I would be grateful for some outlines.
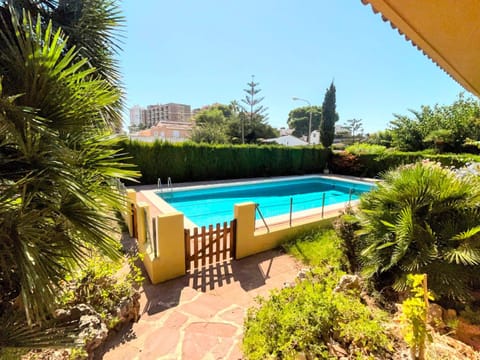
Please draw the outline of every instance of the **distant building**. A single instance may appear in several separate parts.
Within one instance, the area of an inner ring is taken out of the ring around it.
[[[335,125],[335,136],[333,142],[334,143],[336,143],[343,142],[346,137],[350,137],[350,130],[348,127],[341,125]],[[314,130],[311,134],[311,144],[316,145],[320,144],[320,131],[318,130]]]
[[[317,145],[320,144],[320,132],[319,130],[316,130],[312,131],[310,139],[311,144]]]
[[[174,122],[160,122],[156,125],[148,129],[142,130],[130,135],[131,140],[137,140],[149,142],[153,142],[156,140],[172,142],[182,142],[190,139],[193,126],[193,122],[181,122],[178,121]]]
[[[172,103],[167,104],[163,104],[149,105],[145,108],[136,105],[130,109],[130,124],[131,128],[149,128],[156,125],[160,122],[189,122],[192,117],[191,105]]]
[[[294,129],[284,128],[286,127],[281,127],[279,130],[280,136],[291,135],[293,133]]]
[[[138,105],[134,105],[130,110],[130,125],[133,126],[137,127],[138,126],[142,123],[142,108]]]
[[[308,145],[308,143],[292,135],[286,135],[275,138],[267,139],[263,140],[263,142],[268,143],[275,143],[280,145],[291,146],[304,146]]]

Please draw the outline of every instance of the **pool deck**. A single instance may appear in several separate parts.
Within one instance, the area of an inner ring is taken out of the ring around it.
[[[292,224],[300,224],[337,216],[341,212],[345,209],[345,203],[331,205],[327,206],[326,205],[322,214],[321,208],[315,208],[293,213],[291,221],[288,214],[271,217],[265,219],[268,227],[284,226],[292,221]],[[141,186],[130,187],[137,192],[137,201],[141,201],[147,203],[150,209],[150,216],[152,217],[178,211],[155,194],[158,190],[156,185],[141,185]],[[199,182],[173,183],[170,189],[190,188],[226,184],[239,184],[257,181],[298,179],[301,176],[286,176],[284,177],[252,178],[228,180],[203,181]],[[365,178],[337,175],[313,175],[305,175],[305,177],[315,176],[319,176],[335,180],[354,181],[372,183],[378,182],[378,179]],[[262,220],[256,220],[256,231],[268,231]],[[185,228],[195,228],[197,225],[192,222],[185,216]],[[358,200],[350,201],[350,205],[354,207],[358,205]]]

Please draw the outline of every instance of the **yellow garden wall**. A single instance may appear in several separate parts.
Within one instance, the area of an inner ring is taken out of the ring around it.
[[[318,217],[303,221],[299,220],[295,221],[291,228],[288,223],[286,223],[270,227],[270,229],[263,228],[259,230],[255,231],[255,203],[251,202],[247,202],[234,205],[234,215],[237,220],[236,255],[237,260],[238,259],[277,247],[288,238],[293,236],[297,233],[316,227],[324,225],[328,226],[336,215],[324,219]]]
[[[138,248],[143,260],[144,265],[151,282],[155,284],[181,276],[185,273],[184,214],[176,211],[156,216],[155,230],[153,228],[149,205],[143,202],[136,202],[136,192],[127,190],[127,202],[135,206]],[[251,202],[234,205],[234,216],[237,220],[236,233],[236,259],[242,258],[277,247],[286,239],[301,231],[311,228],[330,224],[333,217],[338,215],[333,215],[323,220],[320,215],[302,219],[295,220],[291,227],[288,222],[271,226],[268,231],[266,228],[255,229],[255,204]],[[124,217],[126,221],[132,237],[134,233],[130,205]]]
[[[136,212],[137,239],[139,252],[142,256],[143,262],[151,283],[155,284],[184,275],[185,271],[184,219],[184,215],[179,212],[174,212],[167,214],[163,214],[156,217],[156,229],[152,229],[149,205],[144,202],[136,202],[136,194],[134,190],[127,190],[127,201],[129,205],[124,218],[126,222],[131,236],[134,234],[132,219],[131,204],[134,204]],[[147,242],[147,232],[150,234]],[[157,233],[157,237],[152,235]]]

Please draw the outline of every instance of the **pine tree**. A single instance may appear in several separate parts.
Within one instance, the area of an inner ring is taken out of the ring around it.
[[[333,142],[335,134],[335,122],[338,121],[339,116],[336,112],[336,89],[332,80],[331,86],[327,89],[322,106],[322,116],[320,124],[320,138],[322,145],[326,148],[330,147]]]
[[[246,93],[245,98],[241,100],[245,105],[241,105],[241,109],[245,116],[241,116],[242,120],[242,143],[246,142],[245,141],[245,135],[244,131],[245,127],[244,123],[246,117],[249,121],[250,126],[256,121],[261,122],[265,121],[268,117],[266,113],[268,108],[260,104],[264,99],[264,97],[257,97],[257,94],[262,90],[256,87],[260,84],[254,81],[254,75],[252,75],[252,81],[248,83],[247,82],[248,88],[243,91]]]

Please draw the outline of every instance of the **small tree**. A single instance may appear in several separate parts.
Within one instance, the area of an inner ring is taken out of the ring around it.
[[[339,116],[336,112],[336,90],[333,81],[330,86],[327,90],[324,99],[322,107],[322,115],[320,125],[320,139],[322,144],[325,148],[329,148],[332,144],[334,139],[335,131],[335,124],[338,120]]]
[[[305,136],[310,136],[308,133],[309,128],[310,110],[312,113],[312,120],[311,129],[318,129],[320,124],[321,114],[322,110],[320,106],[306,106],[302,107],[296,108],[290,111],[288,116],[287,123],[290,129],[294,129],[293,135],[298,137]]]
[[[355,143],[355,135],[360,134],[363,132],[363,128],[362,121],[361,119],[349,119],[351,120],[347,120],[347,128],[349,129],[352,139],[352,143]]]

